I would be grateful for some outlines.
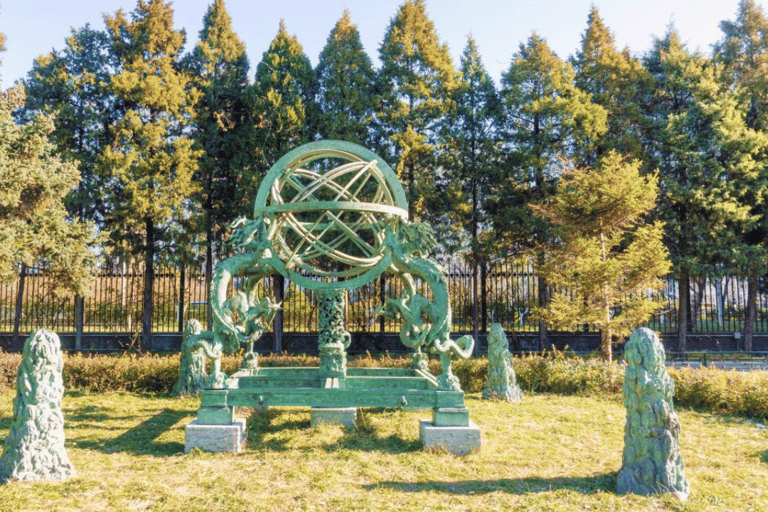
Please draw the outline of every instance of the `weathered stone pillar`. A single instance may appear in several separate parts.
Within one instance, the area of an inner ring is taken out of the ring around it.
[[[516,375],[512,366],[510,353],[508,349],[508,340],[500,324],[492,323],[488,339],[488,358],[487,381],[486,387],[483,391],[483,398],[505,400],[512,403],[522,401],[522,392],[516,380]]]
[[[14,401],[13,421],[0,458],[0,481],[5,482],[16,480],[62,480],[75,476],[76,472],[67,455],[65,447],[64,422],[61,407],[64,390],[62,375],[63,362],[59,338],[55,333],[45,330],[37,330],[26,339],[23,350],[23,359],[17,374],[17,395]]]
[[[689,485],[683,474],[683,463],[678,444],[680,425],[673,406],[674,384],[666,371],[664,349],[656,334],[648,328],[639,328],[632,334],[624,349],[624,357],[627,364],[623,386],[624,401],[627,412],[624,438],[625,442],[622,467],[617,479],[617,494],[631,493],[643,495],[667,493],[673,494],[683,501],[687,499],[690,490]]]

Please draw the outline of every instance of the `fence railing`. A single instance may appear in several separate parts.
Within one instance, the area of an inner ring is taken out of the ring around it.
[[[51,277],[28,268],[24,280],[23,293],[19,296],[19,280],[10,284],[0,284],[0,332],[12,332],[18,308],[20,333],[44,327],[65,333],[75,331],[80,319],[83,332],[115,333],[120,332],[137,332],[141,329],[143,274],[116,270],[97,274],[79,309],[74,297],[55,297]],[[499,322],[508,331],[535,332],[539,325],[528,317],[536,302],[538,279],[531,265],[521,259],[493,262],[482,272],[478,271],[478,329],[482,332],[493,322]],[[691,324],[691,332],[731,333],[743,330],[747,297],[747,279],[735,276],[723,277],[704,277],[691,280]],[[200,272],[181,272],[177,269],[158,269],[155,277],[153,332],[178,332],[186,320],[195,318],[206,324],[209,305],[205,276]],[[403,287],[396,277],[384,275],[363,287],[348,293],[347,310],[348,329],[352,332],[398,332],[399,323],[376,316],[374,311],[385,299],[399,296]],[[452,304],[454,331],[469,332],[474,329],[474,309],[473,270],[469,265],[454,263],[446,267]],[[313,293],[286,281],[283,306],[285,332],[303,332],[316,330],[317,300]],[[677,282],[669,278],[659,296],[664,305],[648,324],[659,332],[675,332],[677,328]],[[768,332],[768,294],[762,289],[758,296],[758,311],[754,332]]]

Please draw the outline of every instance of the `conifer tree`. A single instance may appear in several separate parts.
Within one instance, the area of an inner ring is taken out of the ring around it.
[[[313,139],[316,133],[319,114],[317,102],[317,82],[315,73],[297,38],[288,34],[284,21],[281,20],[278,32],[257,66],[254,83],[249,89],[246,96],[254,130],[254,152],[259,161],[259,169],[263,175],[278,159],[290,150]]]
[[[703,276],[721,264],[736,265],[752,251],[739,235],[753,228],[757,220],[750,203],[750,189],[760,183],[762,165],[758,156],[766,147],[766,135],[748,128],[736,97],[719,78],[717,71],[708,58],[687,51],[673,26],[662,39],[655,39],[653,50],[645,57],[645,65],[654,78],[643,99],[650,127],[646,144],[651,166],[660,170],[659,218],[665,223],[665,243],[669,249],[679,284],[678,305],[678,351],[685,352],[687,333],[690,328],[690,277]]]
[[[435,151],[448,114],[454,106],[451,96],[458,85],[458,77],[453,66],[447,46],[440,43],[433,23],[428,17],[424,0],[406,0],[390,22],[379,51],[382,65],[378,77],[378,85],[381,96],[380,116],[384,134],[389,142],[393,160],[397,162],[396,171],[401,180],[405,182],[409,205],[409,213],[412,219],[423,218],[429,209],[427,203],[430,197],[435,198],[434,187],[436,162]],[[433,200],[431,213],[439,213],[442,207]]]
[[[215,0],[206,12],[198,42],[186,63],[192,72],[193,82],[202,95],[195,108],[194,139],[204,151],[195,178],[201,193],[199,200],[203,210],[202,229],[205,237],[206,255],[206,283],[209,288],[212,279],[214,258],[222,254],[225,248],[222,241],[227,224],[239,216],[249,214],[259,184],[248,160],[247,147],[250,128],[245,100],[249,66],[244,44],[232,30],[231,19],[223,0]],[[211,329],[211,312],[209,308],[208,328]]]
[[[662,241],[663,230],[660,224],[646,224],[643,219],[654,207],[658,191],[654,175],[641,177],[639,162],[628,162],[612,151],[599,160],[594,168],[569,169],[561,178],[551,205],[533,205],[534,211],[547,217],[557,229],[560,241],[551,258],[540,270],[555,288],[550,303],[536,314],[558,328],[574,330],[582,323],[601,330],[601,356],[604,361],[612,362],[612,344],[630,333],[632,329],[647,321],[661,305],[659,301],[649,298],[648,293],[663,286],[662,278],[670,271],[669,254]]]
[[[38,112],[23,123],[15,123],[12,112],[24,105],[24,87],[20,85],[0,93],[0,281],[8,283],[20,277],[18,287],[13,342],[17,343],[26,269],[35,266],[52,277],[56,294],[84,293],[91,278],[96,258],[90,248],[95,244],[93,224],[69,219],[64,203],[65,195],[78,184],[79,174],[75,165],[61,158],[49,137],[54,128],[51,117]]]
[[[113,142],[102,154],[99,164],[114,185],[109,199],[113,203],[109,221],[114,227],[112,242],[116,245],[127,241],[116,237],[134,233],[143,237],[142,241],[127,239],[131,250],[144,256],[144,282],[142,328],[142,349],[148,349],[152,329],[154,266],[162,237],[162,232],[185,207],[190,208],[186,201],[197,191],[193,178],[201,152],[193,148],[193,141],[189,134],[189,120],[199,96],[188,73],[181,71],[179,61],[185,38],[184,32],[173,30],[173,8],[162,0],[139,0],[129,22],[121,9],[113,16],[104,16],[114,51],[120,63],[120,72],[111,78],[110,87],[117,100],[124,103],[126,110],[113,129]]]
[[[290,150],[312,140],[316,132],[319,113],[316,99],[317,93],[317,82],[315,73],[298,40],[287,32],[285,25],[281,20],[278,32],[257,67],[254,85],[249,88],[246,96],[254,129],[253,153],[262,177],[280,157]],[[283,313],[280,309],[273,319],[275,339],[275,352],[282,351],[281,340]],[[273,282],[275,299],[279,304],[284,300],[285,284],[283,276],[276,276]]]
[[[639,60],[631,56],[628,48],[618,51],[615,44],[614,36],[601,18],[597,6],[591,5],[587,27],[581,39],[581,48],[571,60],[575,74],[574,84],[583,91],[591,95],[592,102],[603,107],[607,114],[607,131],[577,156],[587,165],[594,165],[597,158],[613,149],[628,157],[637,158],[642,156],[642,113],[638,102],[639,92],[649,77]]]
[[[768,66],[768,19],[762,7],[753,0],[742,0],[739,4],[735,21],[722,21],[720,25],[724,37],[715,45],[714,59],[723,65],[723,78],[728,85],[735,88],[740,99],[746,110],[746,124],[750,128],[764,133],[768,131],[768,76],[765,71]],[[749,246],[748,258],[743,261],[748,273],[748,294],[743,336],[743,350],[752,351],[753,333],[757,316],[758,277],[768,262],[768,248],[765,243],[768,236],[768,217],[763,206],[768,199],[768,170],[765,159],[768,155],[763,154],[759,156],[763,162],[761,176],[748,191],[753,208],[752,213],[758,217],[757,225],[743,233],[743,243]]]
[[[50,137],[62,155],[76,163],[81,175],[80,183],[67,197],[67,206],[70,213],[78,218],[91,220],[104,229],[104,215],[109,205],[105,203],[104,197],[106,186],[97,166],[98,157],[112,138],[110,129],[119,115],[119,109],[108,87],[110,77],[118,66],[107,33],[85,26],[74,31],[65,41],[65,48],[61,51],[53,51],[36,59],[24,82],[27,98],[25,106],[17,115],[28,120],[38,111],[53,115],[55,128]]]
[[[606,113],[602,107],[592,104],[588,94],[574,86],[574,72],[550,48],[545,41],[534,32],[513,57],[509,70],[502,77],[501,99],[504,106],[504,119],[501,127],[506,160],[494,177],[490,195],[485,205],[493,224],[493,239],[501,252],[510,253],[534,250],[536,267],[544,266],[553,239],[550,222],[544,217],[530,214],[529,204],[546,204],[554,193],[563,157],[571,157],[574,149],[589,140],[594,140],[605,131]],[[547,304],[548,284],[541,274],[538,285],[538,306],[542,308]],[[541,320],[539,327],[539,343],[541,350],[549,346],[546,324]]]
[[[457,107],[450,118],[450,124],[444,135],[441,147],[441,161],[445,170],[441,191],[445,204],[450,204],[450,223],[453,230],[462,230],[471,236],[469,257],[473,270],[473,314],[475,331],[479,329],[478,267],[481,262],[484,271],[488,252],[481,242],[481,228],[488,225],[486,214],[482,207],[490,186],[490,181],[499,162],[499,139],[497,127],[501,114],[501,105],[498,93],[492,80],[486,71],[475,40],[469,35],[461,60],[460,70],[462,78],[452,97]]]
[[[373,124],[376,105],[375,83],[376,75],[370,59],[362,46],[357,28],[351,21],[349,11],[345,10],[342,16],[332,30],[320,55],[316,71],[318,79],[320,111],[319,131],[321,138],[351,141],[370,148],[375,149]]]

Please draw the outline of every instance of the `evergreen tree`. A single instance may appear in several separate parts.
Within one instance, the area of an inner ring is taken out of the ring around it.
[[[470,36],[461,58],[460,70],[462,78],[453,96],[456,108],[443,139],[441,161],[445,170],[441,192],[445,203],[452,205],[450,212],[450,224],[453,229],[469,233],[471,238],[469,258],[473,269],[473,313],[475,332],[479,329],[478,267],[481,262],[484,271],[487,253],[480,240],[480,229],[488,224],[487,217],[482,207],[486,197],[495,168],[499,165],[499,140],[497,128],[501,113],[501,104],[494,84],[484,66],[475,40]]]
[[[255,82],[246,95],[254,127],[254,153],[262,176],[281,157],[292,149],[312,140],[315,134],[319,112],[316,100],[317,92],[317,82],[315,73],[298,40],[288,34],[285,25],[282,20],[278,32],[257,67]],[[275,352],[282,351],[281,339],[283,315],[282,308],[276,314],[273,321],[275,337]],[[283,303],[285,284],[283,276],[276,276],[273,285],[276,302]]]
[[[376,106],[375,81],[376,77],[371,61],[362,45],[357,27],[352,24],[348,10],[345,10],[341,18],[332,30],[320,55],[316,70],[319,88],[320,118],[319,130],[321,138],[351,141],[373,149],[376,145],[374,139],[375,134],[372,128]]]
[[[574,84],[585,92],[591,95],[592,102],[603,107],[607,114],[607,130],[590,146],[585,154],[580,154],[579,158],[588,165],[593,165],[600,156],[613,149],[628,157],[637,158],[642,156],[642,115],[638,101],[640,90],[650,77],[639,61],[631,56],[628,47],[621,51],[616,49],[614,36],[604,23],[596,6],[592,5],[589,12],[587,28],[582,36],[580,49],[571,60],[575,74]]]
[[[458,84],[458,77],[453,66],[447,45],[440,43],[433,23],[428,17],[424,0],[406,0],[390,22],[379,51],[382,65],[378,78],[378,85],[381,96],[380,116],[384,134],[390,143],[393,161],[397,160],[396,171],[401,180],[405,181],[409,207],[409,214],[412,219],[422,218],[428,213],[438,213],[443,209],[438,200],[427,204],[430,197],[435,199],[434,188],[436,163],[435,153],[448,113],[455,107],[451,97]]]
[[[562,158],[573,156],[574,151],[605,132],[606,112],[602,107],[592,104],[588,94],[575,87],[573,70],[554,54],[544,40],[534,33],[513,57],[509,70],[502,78],[501,100],[504,106],[504,120],[501,127],[506,161],[494,177],[491,192],[485,206],[493,223],[493,239],[499,251],[507,253],[534,250],[537,268],[543,266],[553,239],[550,222],[544,217],[530,214],[529,204],[545,205],[554,194],[557,180],[562,169]],[[538,285],[538,305],[542,308],[547,305],[548,284],[541,274]],[[542,350],[549,345],[546,324],[542,321],[539,326],[539,345]]]
[[[202,94],[195,108],[194,139],[204,151],[195,178],[201,194],[198,201],[202,206],[202,230],[205,236],[206,258],[206,283],[210,288],[214,258],[223,254],[223,234],[228,223],[239,216],[250,213],[258,185],[248,161],[247,144],[250,129],[245,101],[249,65],[244,45],[232,29],[230,17],[222,0],[215,0],[206,13],[198,43],[187,60],[195,86]],[[209,330],[212,321],[209,308]]]
[[[104,227],[104,215],[108,206],[104,200],[106,185],[98,170],[97,162],[100,154],[112,138],[110,129],[119,115],[118,106],[108,87],[110,77],[115,71],[118,65],[111,51],[111,42],[105,32],[94,30],[87,25],[80,29],[73,30],[62,51],[53,50],[50,54],[38,57],[24,82],[27,94],[26,105],[16,116],[29,121],[36,111],[52,114],[55,128],[50,138],[56,145],[60,154],[76,163],[81,175],[80,183],[67,197],[67,206],[70,214],[82,219],[89,219]]]
[[[129,22],[121,9],[113,16],[105,16],[114,51],[121,65],[120,73],[112,77],[110,87],[117,100],[125,103],[125,114],[116,122],[113,132],[113,143],[102,152],[100,164],[114,186],[111,192],[112,211],[109,220],[113,227],[114,244],[127,242],[134,253],[144,252],[144,278],[142,333],[142,349],[147,350],[151,338],[153,307],[154,266],[162,232],[188,206],[187,201],[197,190],[192,175],[197,170],[200,151],[193,149],[193,141],[189,134],[189,119],[199,95],[191,85],[190,75],[179,69],[179,60],[185,38],[184,32],[173,30],[173,8],[161,0],[139,0]],[[143,241],[126,238],[132,234],[143,235]]]
[[[548,281],[556,290],[548,306],[539,311],[539,315],[558,328],[575,330],[579,324],[587,324],[601,330],[601,357],[608,362],[612,362],[612,345],[617,339],[628,336],[633,328],[647,321],[662,303],[647,297],[650,290],[658,291],[663,285],[661,278],[670,271],[669,253],[662,243],[663,230],[661,224],[644,224],[644,218],[654,207],[658,191],[654,176],[641,177],[639,162],[628,162],[611,150],[594,168],[572,169],[565,173],[558,184],[552,204],[533,206],[534,211],[547,217],[557,227],[560,242],[551,259],[541,270]]]
[[[738,236],[754,227],[756,220],[750,204],[750,189],[761,181],[760,160],[756,157],[766,148],[766,135],[748,128],[736,97],[719,79],[717,71],[710,61],[700,55],[687,52],[676,30],[671,26],[664,38],[655,40],[653,50],[646,56],[645,65],[654,79],[644,98],[650,129],[646,144],[652,167],[659,168],[661,187],[658,215],[665,224],[665,242],[670,252],[679,283],[678,332],[678,351],[685,352],[687,331],[694,326],[689,323],[690,298],[689,294],[691,277],[704,275],[720,264],[737,265],[750,256],[751,248]]]
[[[735,21],[722,21],[720,27],[723,32],[723,37],[715,46],[715,60],[723,65],[723,78],[728,85],[735,88],[742,104],[746,107],[746,123],[749,128],[763,132],[768,131],[768,77],[765,71],[768,66],[768,18],[761,6],[752,0],[742,0],[739,5]],[[768,236],[768,217],[762,205],[768,200],[768,171],[765,160],[766,154],[761,154],[762,168],[761,179],[748,190],[750,201],[753,205],[752,214],[758,217],[757,225],[743,233],[743,242],[749,246],[749,257],[745,262],[748,274],[748,293],[745,322],[743,329],[743,349],[751,352],[753,335],[757,313],[758,275],[764,271],[768,258],[768,248],[765,243]]]
[[[0,281],[9,282],[19,277],[19,267],[41,266],[41,270],[50,274],[55,281],[55,293],[83,293],[90,280],[95,258],[89,247],[94,243],[94,229],[91,224],[69,219],[64,204],[65,195],[78,183],[79,174],[75,165],[62,159],[49,139],[54,127],[51,117],[40,113],[34,115],[25,123],[17,124],[12,117],[13,110],[22,107],[25,98],[23,86],[18,86],[0,93]]]
[[[316,134],[319,115],[317,101],[317,82],[315,73],[297,38],[288,34],[284,21],[281,20],[278,32],[257,66],[254,84],[249,89],[246,96],[251,117],[254,124],[254,152],[263,175],[279,158],[292,149],[312,140]]]

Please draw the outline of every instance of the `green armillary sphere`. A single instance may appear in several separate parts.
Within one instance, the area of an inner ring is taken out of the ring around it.
[[[301,286],[312,289],[350,289],[359,287],[376,278],[392,264],[385,248],[386,228],[395,231],[399,222],[408,222],[407,204],[403,189],[392,169],[376,154],[355,144],[338,141],[320,141],[302,146],[288,153],[275,163],[264,179],[256,197],[254,217],[270,219],[270,237],[275,254],[284,264],[284,275]]]
[[[345,329],[344,310],[346,291],[361,287],[386,272],[396,275],[403,283],[403,293],[380,304],[377,313],[401,322],[400,340],[413,350],[422,370],[426,369],[425,354],[430,353],[440,356],[443,369],[435,384],[442,391],[460,391],[459,381],[451,371],[451,356],[469,357],[475,343],[470,336],[451,340],[451,311],[445,271],[427,256],[435,245],[434,232],[426,224],[409,222],[404,191],[391,168],[376,154],[353,143],[338,141],[318,141],[296,148],[277,161],[265,177],[256,197],[253,219],[240,218],[233,223],[230,241],[235,255],[217,264],[211,287],[211,303],[214,315],[214,330],[191,334],[185,344],[190,354],[201,349],[214,363],[208,385],[220,389],[230,385],[220,370],[220,358],[223,353],[235,353],[243,343],[251,344],[242,368],[254,379],[260,370],[253,347],[280,307],[259,285],[262,279],[279,273],[300,287],[316,291],[319,302],[318,325],[318,348],[321,358],[320,377],[346,379],[346,351],[352,338]],[[430,289],[431,297],[419,295],[413,282],[421,279]],[[239,278],[240,287],[233,291],[234,278]]]
[[[479,446],[479,429],[470,421],[460,384],[452,370],[451,357],[470,357],[475,341],[468,335],[455,340],[450,337],[452,318],[445,271],[427,256],[436,244],[433,230],[425,224],[409,222],[404,191],[391,168],[379,156],[355,144],[338,141],[319,141],[296,148],[277,161],[266,175],[256,197],[253,219],[238,218],[231,226],[230,240],[234,255],[217,264],[209,293],[215,321],[212,331],[201,331],[198,325],[190,325],[184,341],[185,360],[194,362],[204,356],[212,360],[210,375],[205,373],[206,364],[191,365],[180,383],[202,383],[201,402],[197,420],[186,446],[204,447],[215,440],[208,434],[223,426],[216,439],[229,439],[236,424],[235,407],[311,406],[314,414],[328,418],[355,415],[358,407],[400,407],[433,408],[433,422],[420,422],[422,441],[429,446],[459,436],[451,450],[461,454]],[[385,272],[396,276],[403,283],[401,295],[385,299],[375,312],[400,323],[400,341],[415,352],[413,368],[347,368],[347,351],[352,339],[345,322],[347,291],[367,284]],[[317,319],[319,366],[312,368],[261,368],[253,348],[280,308],[260,281],[277,273],[289,279],[300,288],[313,290],[318,302]],[[251,345],[238,372],[228,376],[221,372],[221,354],[237,352],[243,344]],[[427,353],[439,357],[443,372],[437,377],[428,372]],[[417,293],[415,282],[420,279],[430,290],[426,296]]]

